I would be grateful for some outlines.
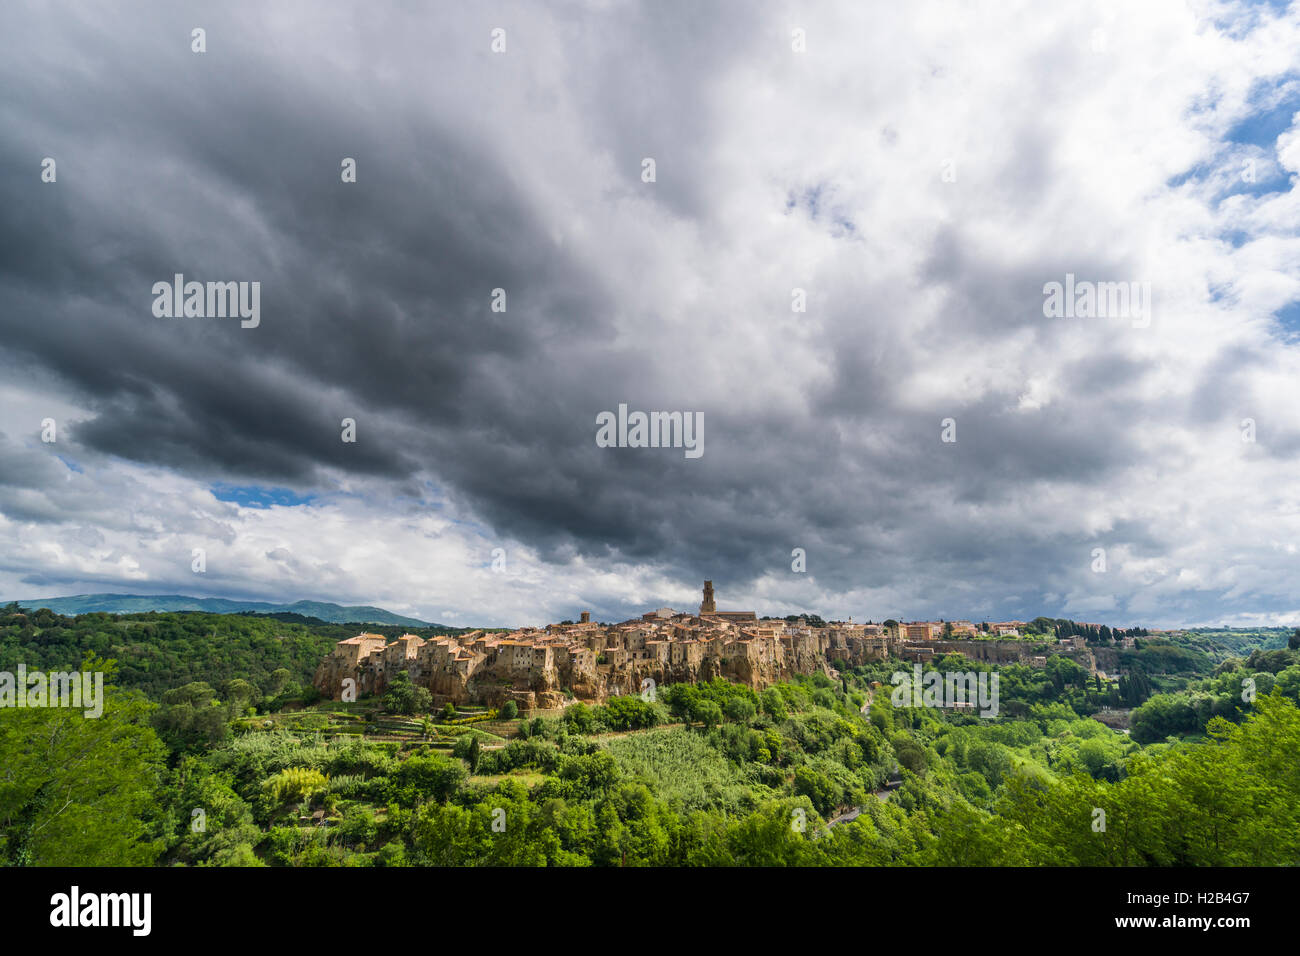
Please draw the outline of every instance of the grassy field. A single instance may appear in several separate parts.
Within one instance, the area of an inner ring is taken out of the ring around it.
[[[736,765],[729,761],[699,735],[680,728],[641,731],[607,739],[601,743],[625,773],[645,783],[670,802],[688,808],[711,806],[719,799],[740,805],[753,796],[755,785],[749,781]]]

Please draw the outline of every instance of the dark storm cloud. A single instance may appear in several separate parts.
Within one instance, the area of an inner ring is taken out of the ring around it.
[[[726,83],[747,83],[764,48],[789,50],[786,21],[737,6],[676,3],[530,14],[525,8],[382,11],[374,17],[303,6],[297,30],[252,3],[215,10],[169,5],[82,8],[55,21],[37,7],[0,14],[0,297],[4,352],[54,375],[90,417],[67,425],[68,440],[88,452],[168,467],[196,478],[317,487],[339,474],[389,480],[393,495],[417,496],[427,475],[489,527],[559,562],[571,554],[659,566],[680,577],[745,583],[789,569],[791,548],[805,548],[819,588],[979,591],[987,601],[1036,600],[1088,557],[1088,535],[1022,519],[1048,484],[1084,497],[1149,452],[1141,425],[1188,409],[1134,408],[1135,393],[1157,362],[1130,349],[1121,329],[1096,329],[1087,356],[1068,355],[1072,327],[1043,319],[1042,284],[1065,274],[1133,279],[1122,251],[987,248],[987,210],[1058,202],[1058,135],[1066,120],[1027,114],[1010,123],[1011,161],[961,172],[973,184],[921,245],[913,270],[870,271],[871,250],[889,242],[816,167],[841,135],[835,127],[769,185],[774,208],[836,239],[813,290],[823,308],[792,324],[785,278],[752,277],[775,313],[735,321],[726,298],[695,307],[716,338],[670,322],[690,280],[708,289],[748,247],[725,219],[717,194],[753,157],[716,147],[731,117]],[[676,451],[596,448],[596,415],[622,402],[631,408],[704,412],[706,455],[692,462]],[[261,326],[243,330],[236,319],[154,319],[151,286],[180,272],[189,280],[261,282]],[[648,293],[638,283],[658,265],[638,259],[640,216],[665,231],[662,248],[699,236],[700,261]],[[1025,350],[1009,374],[970,364],[959,373],[990,388],[919,388],[926,365],[1003,344]],[[0,471],[5,513],[51,521],[52,506],[17,494],[60,478],[58,472]],[[917,136],[904,116],[863,118],[885,150],[901,150]],[[1055,399],[1025,411],[1017,403],[1039,371],[1034,356],[1054,372]],[[786,357],[798,388],[754,375],[755,355]],[[1209,375],[1190,412],[1203,421],[1228,397]],[[1114,535],[1155,549],[1151,530],[1118,519]],[[599,211],[582,221],[589,244],[564,239],[569,210]],[[508,22],[511,54],[488,53],[488,29]],[[38,182],[40,157],[58,158],[58,187]],[[653,193],[638,178],[644,156],[659,163]],[[208,53],[190,53],[189,30],[206,27]],[[358,183],[339,182],[341,158],[357,159]],[[341,419],[357,419],[357,444],[339,441]],[[958,443],[940,442],[941,419],[957,419]],[[1051,97],[1072,88],[1044,65]],[[492,289],[507,290],[508,312],[490,311]],[[785,135],[774,118],[768,145]]]
[[[656,391],[654,363],[641,354],[604,350],[599,367],[581,362],[611,336],[602,318],[618,308],[588,265],[565,256],[517,193],[498,145],[386,96],[388,88],[370,75],[332,81],[327,61],[314,77],[310,44],[272,56],[233,16],[166,13],[159,20],[128,9],[111,35],[76,26],[51,38],[54,46],[12,59],[8,78],[16,106],[2,150],[6,348],[61,375],[96,415],[69,430],[70,437],[100,452],[189,471],[306,484],[320,465],[401,479],[429,467],[497,521],[540,537],[608,544],[642,557],[682,537],[671,518],[653,522],[648,535],[634,502],[666,494],[682,464],[593,455],[594,416],[615,394]],[[687,169],[703,149],[708,113],[690,100],[707,60],[683,75],[664,60],[682,40],[716,58],[721,37],[737,43],[736,29],[682,6],[650,19],[648,12],[612,17],[607,30],[657,38],[637,60],[614,62],[607,43],[596,58],[612,82],[588,86],[607,124],[594,139],[636,171],[642,154],[630,131],[673,146],[658,158]],[[188,279],[261,281],[261,326],[243,331],[232,320],[155,320],[150,287],[180,271]],[[50,153],[59,160],[59,188],[33,188],[33,159]],[[684,210],[697,202],[680,173],[662,194]],[[193,21],[207,24],[209,53],[191,54],[186,36]],[[359,184],[341,187],[338,164],[344,155],[358,159]],[[341,417],[356,417],[361,439],[353,446],[338,441]],[[33,13],[12,15],[13,37],[37,29]],[[489,311],[491,289],[508,290],[508,313]],[[443,82],[474,83],[476,76],[441,76]],[[627,101],[659,104],[626,111]],[[668,97],[644,95],[665,85]]]
[[[526,357],[546,363],[540,336],[595,335],[591,298],[574,267],[554,256],[493,156],[462,144],[434,121],[372,110],[364,120],[333,107],[323,91],[288,83],[264,96],[271,61],[224,61],[219,71],[155,29],[120,33],[104,75],[61,75],[55,91],[42,96],[40,72],[20,100],[55,99],[60,115],[75,101],[85,113],[61,118],[80,132],[61,148],[43,147],[61,158],[59,189],[30,189],[31,144],[7,138],[4,275],[9,318],[5,344],[48,365],[89,396],[99,416],[79,430],[79,438],[101,451],[186,468],[213,468],[289,481],[306,481],[317,463],[401,477],[419,467],[383,420],[395,411],[433,432],[502,424],[486,359],[499,359],[503,375]],[[198,280],[260,280],[264,324],[247,332],[220,320],[159,321],[150,315],[151,285],[177,272]],[[341,189],[337,165],[344,154],[359,159],[363,188]],[[515,299],[509,322],[487,310],[490,291],[500,285]],[[338,441],[339,420],[360,417],[363,440],[349,448]],[[88,143],[98,169],[85,180],[81,155]],[[134,184],[106,193],[111,182]],[[136,64],[162,59],[149,71]]]

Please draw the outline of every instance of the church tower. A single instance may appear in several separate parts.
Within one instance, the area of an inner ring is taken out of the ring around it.
[[[703,596],[703,600],[699,610],[701,615],[714,613],[716,609],[712,582],[708,580],[704,581]]]

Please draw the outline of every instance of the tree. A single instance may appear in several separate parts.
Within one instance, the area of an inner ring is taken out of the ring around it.
[[[899,736],[893,742],[898,761],[901,766],[916,774],[923,775],[927,769],[927,760],[924,748],[911,737]]]
[[[743,697],[736,696],[727,701],[724,710],[726,716],[728,720],[739,723],[748,723],[756,714],[756,707],[751,701]]]
[[[425,798],[431,796],[443,804],[460,788],[467,775],[463,765],[444,756],[435,754],[430,756],[413,756],[404,761],[392,777],[399,805],[414,806],[423,802]]]
[[[1288,640],[1288,648],[1292,650],[1300,650],[1300,629],[1296,629]]]
[[[828,814],[836,805],[840,796],[839,790],[835,783],[824,774],[806,764],[797,768],[794,775],[793,787],[796,794],[808,797],[819,813]]]
[[[467,760],[471,774],[476,772],[480,761],[480,744],[477,736],[473,736],[469,748]]]
[[[582,703],[578,702],[567,708],[563,717],[564,723],[572,728],[574,732],[585,734],[593,731],[594,717],[591,708]]]
[[[667,705],[672,716],[684,722],[689,722],[692,703],[698,696],[698,692],[694,685],[683,683],[677,683],[664,688],[660,697]]]
[[[270,676],[268,687],[267,696],[273,698],[279,696],[291,681],[293,675],[287,668],[277,668]]]
[[[223,698],[230,706],[231,715],[244,713],[250,707],[254,707],[261,702],[261,694],[257,687],[249,682],[238,678],[222,682],[221,689]]]
[[[312,768],[302,767],[289,767],[264,780],[263,787],[275,805],[281,805],[288,801],[295,801],[307,799],[326,787],[327,780],[321,772]]]
[[[160,779],[164,769],[165,750],[148,719],[153,707],[137,692],[124,692],[113,686],[115,664],[87,658],[81,669],[104,674],[102,714],[98,718],[85,717],[83,710],[57,707],[0,710],[0,864],[43,866],[152,866],[164,846],[152,837],[150,821],[158,812]]]
[[[505,702],[501,708],[498,715],[499,719],[508,720],[516,719],[519,712],[518,703],[512,699]]]
[[[428,689],[411,683],[409,675],[406,671],[398,671],[383,699],[383,705],[386,710],[401,714],[412,714],[426,712],[432,707],[432,698]]]
[[[621,696],[610,698],[599,713],[602,722],[611,730],[643,729],[653,727],[663,722],[665,716],[661,706],[656,702],[645,701],[635,696]]]
[[[167,692],[162,696],[162,706],[153,713],[152,722],[159,735],[173,751],[181,752],[206,750],[223,742],[227,736],[231,709],[216,698],[216,691],[205,682],[193,682]],[[238,681],[246,689],[249,685],[242,681]]]
[[[761,694],[761,705],[764,713],[774,720],[779,721],[785,720],[788,716],[788,711],[784,699],[775,687],[769,687]]]
[[[1142,744],[1156,743],[1169,736],[1196,732],[1199,727],[1196,713],[1184,697],[1173,695],[1157,694],[1132,711],[1130,718],[1130,732],[1132,739]]]
[[[690,716],[692,720],[703,724],[706,729],[714,727],[722,722],[722,711],[717,703],[708,699],[698,699],[692,703]]]

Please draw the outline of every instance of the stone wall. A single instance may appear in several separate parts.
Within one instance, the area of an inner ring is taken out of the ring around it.
[[[616,694],[639,693],[648,679],[657,686],[722,678],[758,689],[801,675],[834,674],[836,665],[849,667],[891,657],[927,661],[951,652],[992,664],[1020,662],[1040,665],[1045,658],[1030,641],[899,640],[898,636],[860,627],[787,628],[780,622],[759,622],[755,628],[682,614],[671,621],[634,621],[605,628],[588,624],[543,630],[529,629],[501,638],[485,638],[479,631],[460,640],[446,637],[427,641],[407,635],[387,645],[379,636],[363,635],[340,642],[319,666],[314,682],[324,695],[338,700],[345,678],[356,679],[358,693],[382,693],[399,670],[406,669],[413,682],[430,690],[436,706],[471,703],[497,707],[512,699],[523,709],[563,707],[567,692],[584,701],[599,703]],[[1046,654],[1065,653],[1093,674],[1097,664],[1090,650],[1049,644]]]

